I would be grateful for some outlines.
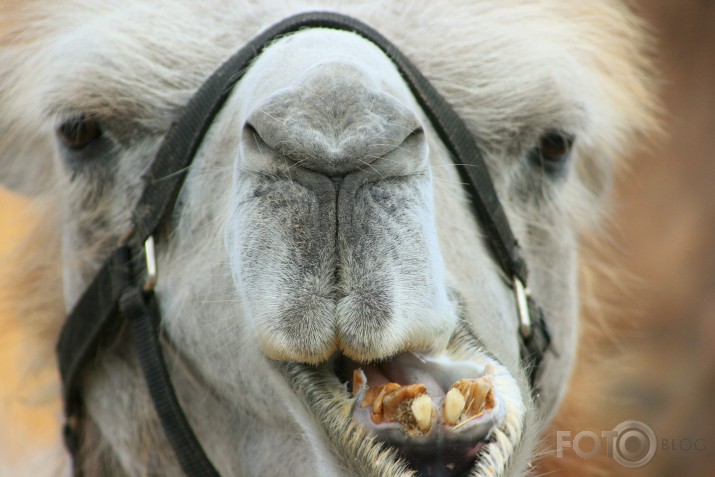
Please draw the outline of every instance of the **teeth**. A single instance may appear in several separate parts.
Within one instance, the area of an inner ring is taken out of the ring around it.
[[[483,410],[487,410],[493,408],[494,404],[492,388],[492,381],[491,376],[487,375],[476,379],[463,379],[456,382],[451,389],[458,389],[464,397],[466,402],[464,410],[468,418],[478,416]]]
[[[399,384],[395,383],[388,383],[384,385],[379,387],[379,392],[374,402],[373,407],[373,414],[384,414],[383,407],[384,401],[386,396],[390,396],[401,388]]]
[[[413,436],[426,434],[431,430],[435,414],[433,401],[428,394],[425,384],[412,384],[404,386],[393,382],[372,388],[368,387],[366,376],[360,368],[353,372],[353,396],[365,396],[360,404],[360,408],[370,408],[370,416],[373,424],[396,423],[401,424],[406,434]],[[493,365],[487,365],[483,376],[473,379],[462,379],[454,383],[444,397],[442,403],[441,420],[447,425],[457,429],[494,408],[493,376],[495,372]]]
[[[446,394],[443,404],[443,418],[445,423],[452,426],[457,424],[466,404],[465,396],[456,388],[452,387]]]
[[[396,383],[388,383],[375,388],[369,388],[366,392],[364,401],[360,404],[362,408],[368,407],[372,408],[371,416],[373,423],[377,424],[395,422],[402,424],[408,434],[414,434],[418,431],[425,433],[431,428],[432,405],[431,400],[427,394],[425,384],[414,384],[403,386]]]
[[[428,395],[423,394],[413,400],[411,406],[411,410],[416,422],[417,427],[422,433],[426,433],[430,430],[432,422],[432,402]]]
[[[353,378],[352,393],[353,397],[357,395],[360,390],[367,385],[367,379],[362,369],[356,369],[353,374]]]
[[[409,417],[405,412],[403,404],[416,398],[417,397],[426,393],[426,387],[422,384],[413,384],[405,386],[398,386],[389,390],[385,395],[383,402],[383,413],[387,422],[402,422]]]

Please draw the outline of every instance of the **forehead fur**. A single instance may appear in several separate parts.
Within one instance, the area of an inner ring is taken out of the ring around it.
[[[5,138],[0,146],[24,133],[50,129],[59,118],[81,110],[136,123],[152,130],[162,130],[205,77],[257,32],[296,10],[325,9],[345,12],[368,22],[401,47],[460,113],[484,144],[499,144],[506,139],[517,140],[522,131],[556,126],[579,134],[584,144],[596,144],[601,152],[613,156],[640,128],[650,128],[652,101],[642,51],[645,43],[641,27],[624,6],[611,0],[585,0],[577,3],[555,0],[518,0],[383,2],[318,1],[301,7],[300,2],[228,0],[208,2],[127,0],[122,2],[57,0],[49,1],[3,2],[0,38],[0,127]]]

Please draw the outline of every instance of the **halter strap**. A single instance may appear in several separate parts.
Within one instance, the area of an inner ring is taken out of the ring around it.
[[[242,78],[251,62],[276,38],[306,28],[328,28],[353,32],[376,44],[394,63],[441,139],[451,153],[472,202],[472,209],[502,270],[513,281],[520,314],[521,354],[534,394],[543,357],[550,344],[550,338],[543,314],[526,292],[527,268],[491,180],[487,167],[474,139],[461,119],[421,73],[392,43],[371,27],[353,18],[334,13],[314,12],[292,16],[265,30],[230,58],[211,75],[188,102],[179,118],[169,129],[145,178],[145,188],[132,215],[133,233],[108,259],[75,305],[64,324],[57,346],[66,416],[65,445],[76,459],[80,446],[80,420],[82,411],[80,374],[85,363],[98,353],[101,341],[116,334],[124,321],[130,322],[142,370],[153,402],[167,437],[185,474],[191,477],[218,477],[218,473],[204,452],[180,407],[163,358],[159,338],[160,316],[152,281],[146,278],[153,262],[153,237],[162,227],[175,203],[193,159],[207,131],[237,82]],[[75,476],[82,473],[75,465]]]

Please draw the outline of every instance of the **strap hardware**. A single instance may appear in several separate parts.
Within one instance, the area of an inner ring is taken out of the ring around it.
[[[150,235],[144,243],[144,247],[146,266],[146,276],[143,288],[144,292],[148,293],[154,290],[157,280],[158,275],[157,272],[157,265],[155,251],[155,245],[153,235]]]
[[[519,322],[519,332],[523,338],[527,338],[531,336],[532,332],[532,326],[528,301],[531,292],[526,288],[521,280],[517,276],[513,276],[513,288],[517,306]]]

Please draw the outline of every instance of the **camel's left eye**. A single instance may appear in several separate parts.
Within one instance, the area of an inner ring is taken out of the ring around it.
[[[85,114],[81,114],[62,123],[57,130],[57,134],[62,143],[68,148],[74,150],[80,150],[84,148],[101,136],[102,131],[97,120],[93,117]]]
[[[572,136],[562,132],[554,131],[549,131],[540,138],[538,146],[531,152],[530,158],[534,164],[545,172],[554,175],[564,172],[569,159],[574,139]]]

